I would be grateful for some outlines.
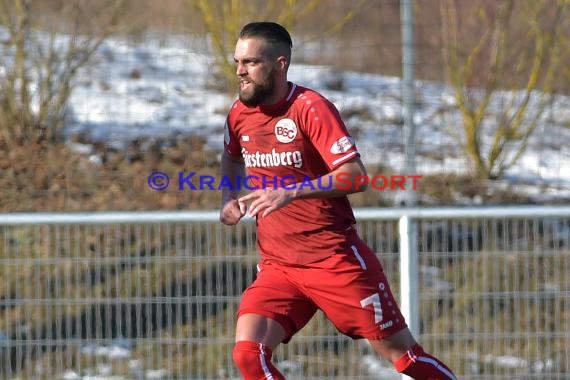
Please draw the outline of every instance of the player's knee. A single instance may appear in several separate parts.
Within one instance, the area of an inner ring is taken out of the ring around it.
[[[246,380],[255,379],[266,379],[269,374],[274,379],[279,380],[284,378],[271,363],[272,350],[260,343],[247,341],[240,341],[235,344],[232,354],[233,360],[240,371]]]
[[[248,342],[240,341],[235,344],[232,354],[233,360],[237,367],[241,370],[249,368],[256,365],[259,361],[260,355],[260,351],[258,347],[259,344],[254,342]]]

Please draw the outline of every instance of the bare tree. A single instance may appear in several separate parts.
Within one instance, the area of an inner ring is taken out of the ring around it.
[[[560,32],[562,23],[567,14],[568,0],[523,0],[481,1],[469,3],[473,8],[471,13],[458,9],[466,4],[457,0],[443,0],[440,7],[442,23],[443,53],[444,68],[453,89],[455,101],[461,115],[462,144],[477,176],[484,178],[500,178],[507,169],[513,166],[525,152],[530,137],[536,128],[554,89],[556,74],[560,72],[562,62],[557,60],[564,37]],[[500,97],[503,103],[500,109],[491,110],[491,105]],[[518,96],[500,96],[505,89]],[[476,37],[473,44],[466,43],[468,34],[471,38]],[[492,125],[489,130],[484,130],[485,126]],[[535,107],[529,107],[534,101]]]
[[[54,2],[58,11],[67,21],[64,25],[57,25],[34,11],[32,2],[28,0],[0,0],[0,141],[6,144],[19,144],[57,139],[64,124],[68,103],[78,70],[88,62],[102,42],[110,35],[117,23],[123,0],[108,0],[97,2],[97,5],[80,0],[60,1]],[[103,24],[99,23],[101,19],[106,20]]]
[[[229,90],[234,90],[237,82],[232,56],[235,45],[235,41],[241,28],[245,23],[256,20],[273,20],[283,25],[290,31],[294,30],[298,23],[312,15],[314,16],[322,2],[321,0],[286,0],[282,1],[268,0],[257,1],[245,0],[218,1],[206,0],[187,0],[200,14],[210,38],[214,56],[215,65],[222,82],[220,87]],[[329,25],[323,34],[327,35],[338,33],[346,24],[352,20],[357,10],[363,4],[362,0],[354,4],[353,8]]]

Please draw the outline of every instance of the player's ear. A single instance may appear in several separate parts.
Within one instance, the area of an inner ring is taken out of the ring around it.
[[[282,55],[278,57],[277,60],[279,66],[282,71],[286,71],[287,70],[289,65],[289,61],[286,56]]]

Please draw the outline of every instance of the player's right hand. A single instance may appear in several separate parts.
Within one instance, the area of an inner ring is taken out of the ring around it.
[[[224,203],[220,212],[220,222],[227,225],[236,225],[242,217],[246,214],[247,208],[246,203],[237,200],[237,199],[233,199],[225,203]]]

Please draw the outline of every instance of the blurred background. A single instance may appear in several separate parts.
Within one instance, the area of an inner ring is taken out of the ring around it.
[[[409,0],[413,16],[407,25],[402,23],[402,3],[397,0],[211,0],[0,0],[0,211],[0,376],[7,379],[143,378],[218,379],[238,378],[230,359],[234,317],[240,293],[255,275],[255,227],[249,220],[235,230],[218,225],[219,190],[179,188],[179,174],[212,175],[217,181],[226,113],[237,95],[233,51],[240,28],[249,21],[276,20],[291,30],[294,47],[289,80],[317,90],[334,102],[355,139],[370,175],[401,175],[409,172],[409,148],[413,146],[414,174],[422,175],[414,200],[420,207],[535,207],[523,215],[486,216],[474,213],[420,217],[415,236],[419,254],[420,332],[426,347],[451,364],[461,379],[568,379],[569,262],[570,214],[565,211],[570,197],[570,2],[566,0]],[[400,378],[362,343],[345,340],[320,315],[295,341],[276,352],[276,362],[292,378]],[[376,210],[376,217],[359,219],[363,237],[378,252],[398,294],[400,240],[397,213],[409,198],[404,190],[380,191],[371,188],[350,198],[359,210]],[[403,30],[412,31],[412,100],[405,98]],[[160,191],[150,188],[148,178],[155,171],[170,177],[169,187]],[[78,212],[108,212],[100,218],[78,217]],[[407,138],[414,127],[414,141]]]
[[[349,2],[339,1],[166,1],[160,4],[150,1],[2,1],[0,100],[2,193],[0,207],[4,211],[186,209],[217,208],[219,197],[218,191],[179,191],[175,185],[164,191],[152,191],[146,181],[154,170],[176,177],[179,172],[217,175],[223,125],[228,108],[236,96],[233,57],[236,35],[246,22],[258,19],[277,20],[290,28],[295,41],[290,79],[318,90],[335,102],[356,140],[371,174],[404,174],[405,154],[404,112],[401,80],[403,51],[399,1],[380,0]],[[417,173],[422,175],[417,197],[422,204],[560,203],[568,200],[569,170],[567,95],[570,87],[567,5],[564,1],[440,1],[412,2],[414,16],[410,23],[413,34],[414,115]],[[393,206],[401,204],[403,193],[371,190],[352,199],[356,206]]]

